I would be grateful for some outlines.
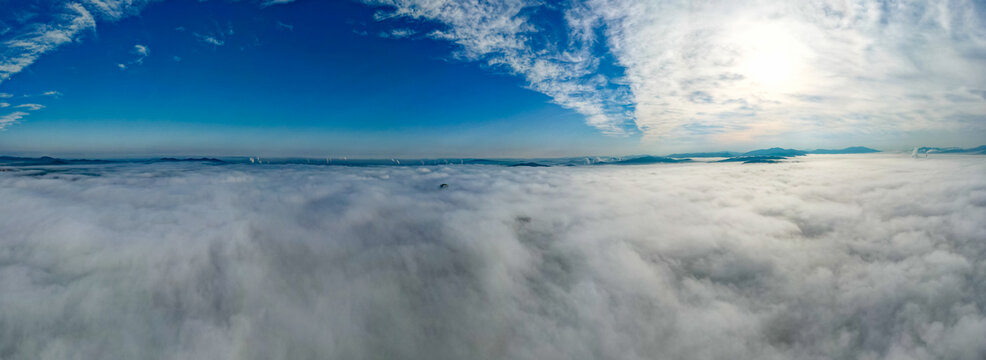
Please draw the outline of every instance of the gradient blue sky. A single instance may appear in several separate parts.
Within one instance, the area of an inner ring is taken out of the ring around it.
[[[780,4],[753,1],[685,3],[605,0],[539,2],[522,0],[456,1],[375,0],[357,1],[231,1],[0,0],[0,153],[134,156],[162,154],[407,157],[617,155],[780,146],[806,148],[866,145],[893,150],[919,145],[979,146],[986,135],[986,41],[981,1],[844,1]]]

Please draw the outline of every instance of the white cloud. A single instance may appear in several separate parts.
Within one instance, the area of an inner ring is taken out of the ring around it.
[[[16,123],[25,116],[30,114],[22,111],[17,111],[6,115],[0,116],[0,131],[5,130],[5,128]]]
[[[657,136],[674,135],[690,123],[713,124],[733,129],[726,137],[750,137],[795,131],[838,132],[939,129],[957,126],[954,119],[965,114],[986,117],[984,102],[957,103],[948,99],[949,95],[986,82],[986,61],[975,53],[986,49],[986,32],[971,1],[848,1],[792,2],[788,3],[715,1],[692,6],[658,2],[632,2],[613,0],[592,0],[591,7],[605,25],[609,46],[627,71],[627,81],[633,90],[636,123],[646,134]],[[693,94],[701,94],[704,101],[694,101]]]
[[[595,41],[594,33],[583,27],[570,28],[570,40],[568,44],[546,43],[535,47],[531,40],[540,30],[528,21],[524,11],[536,5],[536,1],[514,0],[486,1],[426,1],[364,0],[367,4],[389,7],[390,11],[378,12],[375,17],[380,21],[403,17],[436,21],[446,25],[448,29],[431,32],[430,37],[454,42],[461,47],[457,56],[471,60],[481,60],[492,66],[502,68],[523,77],[528,83],[528,87],[551,97],[555,103],[585,115],[588,123],[609,134],[620,135],[627,133],[623,94],[610,89],[610,79],[597,73],[598,61],[592,54],[592,46]],[[580,8],[565,12],[567,21],[574,21]]]
[[[290,24],[282,23],[284,22],[277,21],[276,24],[279,29],[284,29],[289,31],[293,31],[294,30],[294,26]]]
[[[93,13],[98,14],[101,18],[109,20],[117,20],[124,17],[137,14],[142,8],[146,4],[156,0],[82,0],[82,4],[93,11]]]
[[[45,92],[41,95],[48,96],[59,97],[63,94],[58,91],[48,91],[46,92]]]
[[[148,3],[155,0],[84,0],[80,2],[54,2],[54,8],[50,10],[37,10],[49,4],[38,4],[39,6],[16,7],[11,10],[18,10],[19,17],[15,28],[9,28],[3,32],[11,34],[10,40],[4,41],[0,53],[0,83],[32,64],[41,56],[64,44],[75,41],[89,30],[95,31],[97,20],[114,21],[136,14]]]
[[[203,42],[209,44],[216,46],[221,46],[225,44],[225,41],[213,35],[205,35],[197,33],[193,33],[193,35]]]
[[[417,33],[413,30],[409,29],[405,29],[394,29],[387,33],[381,33],[381,37],[398,39],[402,38],[406,38],[414,35]]]
[[[23,104],[15,106],[17,108],[25,108],[29,110],[34,111],[42,109],[45,107],[44,105],[31,103],[26,103],[28,104]]]
[[[13,97],[13,95],[8,93],[0,93],[0,98],[9,98]]]
[[[268,6],[281,4],[285,4],[294,2],[294,0],[268,0],[262,2],[262,6]]]
[[[146,57],[149,56],[150,52],[149,48],[144,45],[137,44],[134,47],[133,53],[139,57],[132,62],[134,63],[141,64]]]
[[[11,358],[201,358],[233,357],[275,359],[295,358],[510,359],[763,359],[854,358],[982,359],[986,354],[985,280],[986,163],[974,156],[914,160],[904,155],[810,156],[791,163],[766,165],[702,164],[626,167],[612,166],[534,169],[470,166],[413,168],[377,167],[138,165],[56,171],[0,172],[0,295],[0,315],[0,347]]]
[[[5,108],[10,106],[10,104],[5,102],[0,102],[0,108]]]
[[[556,102],[586,115],[589,123],[615,134],[623,123],[633,123],[646,137],[694,139],[696,129],[722,129],[716,137],[727,142],[801,132],[836,134],[959,129],[986,123],[986,99],[979,95],[986,80],[986,25],[982,21],[983,9],[970,0],[890,1],[869,0],[794,2],[775,2],[762,0],[689,2],[622,0],[589,0],[550,5],[535,1],[363,0],[367,3],[392,9],[375,16],[379,21],[399,17],[431,20],[447,27],[429,35],[460,44],[463,58],[501,64],[529,80],[531,88],[551,96]],[[553,40],[529,14],[563,11],[569,41]],[[609,79],[598,73],[602,52],[590,50],[595,42],[602,42],[625,73]],[[595,33],[601,31],[604,37],[596,40]]]
[[[126,70],[129,66],[134,65],[142,65],[145,58],[149,56],[150,50],[148,46],[139,44],[135,44],[131,52],[136,57],[132,60],[126,63],[118,63],[117,67],[122,70]]]
[[[25,30],[12,38],[3,42],[3,49],[0,49],[0,82],[7,80],[10,76],[19,72],[36,61],[38,57],[65,43],[72,42],[77,35],[87,30],[95,28],[95,20],[86,8],[76,3],[67,3],[64,8],[64,12],[56,15],[53,23],[37,23],[28,25]]]

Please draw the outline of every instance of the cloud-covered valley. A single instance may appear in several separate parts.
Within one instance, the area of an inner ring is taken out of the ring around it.
[[[491,166],[368,167],[209,165],[190,163],[125,164],[0,173],[0,359],[222,359],[409,358],[432,359],[778,359],[801,358],[906,359],[980,359],[986,356],[986,188],[986,165],[979,156],[944,156],[916,160],[901,155],[813,155],[782,164],[669,164],[638,166],[519,168]]]

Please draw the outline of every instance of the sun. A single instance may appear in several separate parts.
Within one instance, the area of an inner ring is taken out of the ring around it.
[[[758,51],[750,56],[747,63],[746,72],[750,79],[759,84],[769,88],[782,88],[787,83],[793,80],[796,65],[794,56],[788,52],[781,49],[771,49]]]
[[[800,74],[803,70],[805,59],[804,46],[791,34],[790,30],[778,24],[758,24],[747,27],[737,38],[742,52],[741,71],[754,87],[766,92],[787,92],[792,91],[798,86]]]

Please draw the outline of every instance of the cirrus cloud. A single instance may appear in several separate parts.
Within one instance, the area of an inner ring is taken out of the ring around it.
[[[472,1],[364,0],[369,4],[388,8],[377,19],[408,18],[429,20],[444,26],[430,37],[459,44],[461,57],[503,67],[527,79],[530,88],[552,97],[556,103],[586,115],[588,123],[612,134],[626,133],[624,125],[633,124],[646,138],[687,138],[701,133],[693,129],[718,129],[720,140],[738,140],[796,132],[834,133],[974,129],[986,127],[986,100],[979,95],[986,80],[986,27],[983,23],[983,8],[972,0],[930,0],[773,2],[756,0],[692,2],[621,0],[588,0],[556,4],[519,0]],[[565,31],[549,31],[543,13],[561,12]],[[610,56],[623,73],[610,73],[600,70]]]

